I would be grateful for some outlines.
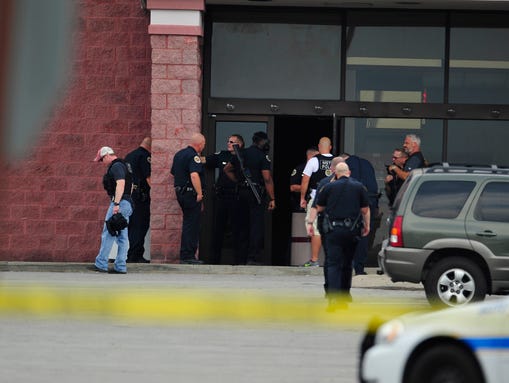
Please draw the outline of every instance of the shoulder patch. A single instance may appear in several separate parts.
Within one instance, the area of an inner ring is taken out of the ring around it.
[[[215,155],[219,155],[221,152],[222,151],[218,151],[214,153]]]
[[[200,157],[198,156],[194,156],[194,162],[197,163],[201,163]]]
[[[147,158],[147,162],[150,163],[151,163],[151,156],[148,156]]]
[[[332,175],[333,173],[334,172],[330,169],[327,169],[325,172],[325,174],[327,177]]]
[[[291,175],[292,177],[296,175],[297,171],[294,167],[294,169],[292,171]]]
[[[265,158],[266,158],[268,162],[272,162],[271,161],[268,155],[266,155]]]

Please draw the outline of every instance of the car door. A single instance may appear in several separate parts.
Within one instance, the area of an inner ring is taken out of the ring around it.
[[[509,273],[503,269],[507,270],[509,267],[509,181],[494,179],[488,179],[482,183],[480,188],[466,219],[466,231],[474,249],[485,257],[492,272],[492,279],[509,279]]]

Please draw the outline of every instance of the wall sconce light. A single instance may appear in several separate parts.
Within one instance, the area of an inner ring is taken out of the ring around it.
[[[226,106],[227,111],[230,111],[231,112],[235,110],[235,106],[233,104],[227,103]]]
[[[492,109],[490,112],[491,116],[494,118],[499,118],[501,114],[500,110],[496,109]]]
[[[368,108],[364,106],[360,106],[362,107],[359,107],[359,112],[363,115],[367,115],[368,113]]]
[[[279,106],[275,104],[271,104],[270,106],[270,110],[275,113],[276,111],[277,113],[280,109],[280,107]]]
[[[412,113],[412,108],[408,107],[403,107],[401,110],[403,114],[408,115]]]
[[[323,107],[316,105],[315,104],[314,109],[315,113],[320,114],[323,112]]]

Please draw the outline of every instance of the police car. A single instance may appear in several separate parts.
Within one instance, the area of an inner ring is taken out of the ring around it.
[[[433,312],[408,314],[389,321],[375,329],[367,332],[361,346],[360,371],[360,380],[364,383],[500,383],[509,381],[509,298],[502,298]]]

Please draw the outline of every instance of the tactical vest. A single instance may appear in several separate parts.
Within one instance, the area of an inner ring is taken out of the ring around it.
[[[109,167],[106,173],[103,177],[103,186],[107,193],[111,197],[115,197],[116,182],[111,171],[110,171],[112,167],[116,162],[120,162],[124,165],[125,169],[125,182],[124,195],[131,195],[133,177],[132,172],[130,165],[125,161],[121,159],[117,158],[118,159],[113,160]]]
[[[318,160],[319,163],[318,170],[311,175],[308,188],[309,190],[316,189],[319,181],[324,178],[331,175],[332,173],[331,169],[330,169],[333,156],[325,156],[321,154],[314,155]]]

